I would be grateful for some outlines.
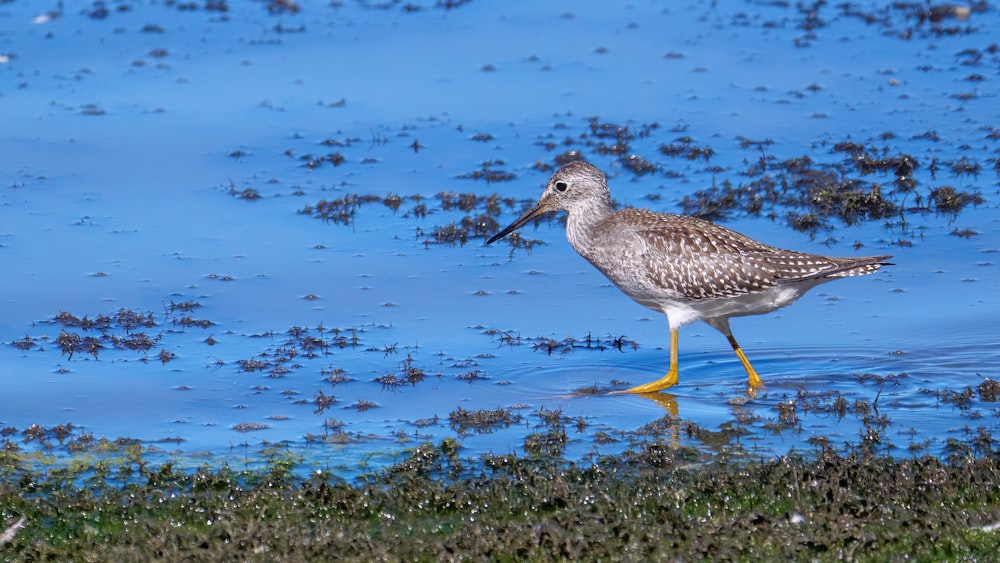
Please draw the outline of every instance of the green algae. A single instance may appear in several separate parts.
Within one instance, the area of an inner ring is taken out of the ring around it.
[[[695,558],[757,560],[888,560],[905,554],[919,560],[990,558],[1000,541],[994,525],[1000,512],[1000,451],[993,445],[955,443],[947,459],[928,457],[894,458],[860,449],[840,453],[822,446],[807,455],[796,454],[765,460],[732,462],[721,456],[711,458],[655,439],[621,454],[578,464],[559,457],[558,448],[540,448],[529,457],[490,454],[474,459],[463,458],[454,439],[413,448],[397,464],[349,482],[325,471],[303,472],[301,459],[275,451],[266,467],[240,470],[228,466],[185,469],[170,462],[153,464],[138,445],[128,442],[103,459],[85,458],[61,467],[43,467],[14,453],[0,457],[0,530],[12,530],[0,554],[6,560],[196,559],[201,560],[449,560],[468,557],[501,561],[600,560]],[[563,428],[556,420],[549,433]]]

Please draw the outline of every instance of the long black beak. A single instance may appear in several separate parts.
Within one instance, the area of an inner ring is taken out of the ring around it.
[[[485,245],[489,245],[526,224],[530,221],[549,212],[549,210],[542,206],[541,202],[538,202],[509,225],[485,242]]]

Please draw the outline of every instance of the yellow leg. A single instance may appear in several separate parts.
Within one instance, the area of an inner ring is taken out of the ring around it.
[[[748,385],[751,387],[758,387],[763,385],[763,381],[752,366],[735,339],[730,332],[727,337],[736,354],[746,371],[748,376]]]
[[[678,330],[672,329],[670,332],[670,367],[668,373],[658,380],[627,389],[626,392],[637,393],[650,393],[662,390],[675,385],[678,381]]]

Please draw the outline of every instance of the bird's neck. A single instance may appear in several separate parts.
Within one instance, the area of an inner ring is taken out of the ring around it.
[[[577,252],[586,254],[587,241],[592,240],[591,234],[594,229],[608,218],[613,212],[611,201],[609,199],[592,201],[586,207],[574,208],[568,210],[566,229],[567,239]]]

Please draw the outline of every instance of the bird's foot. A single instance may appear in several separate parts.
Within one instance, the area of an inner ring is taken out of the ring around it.
[[[672,370],[663,377],[655,381],[633,387],[619,392],[620,393],[635,393],[639,394],[654,393],[670,387],[674,385],[678,382],[678,371]]]

